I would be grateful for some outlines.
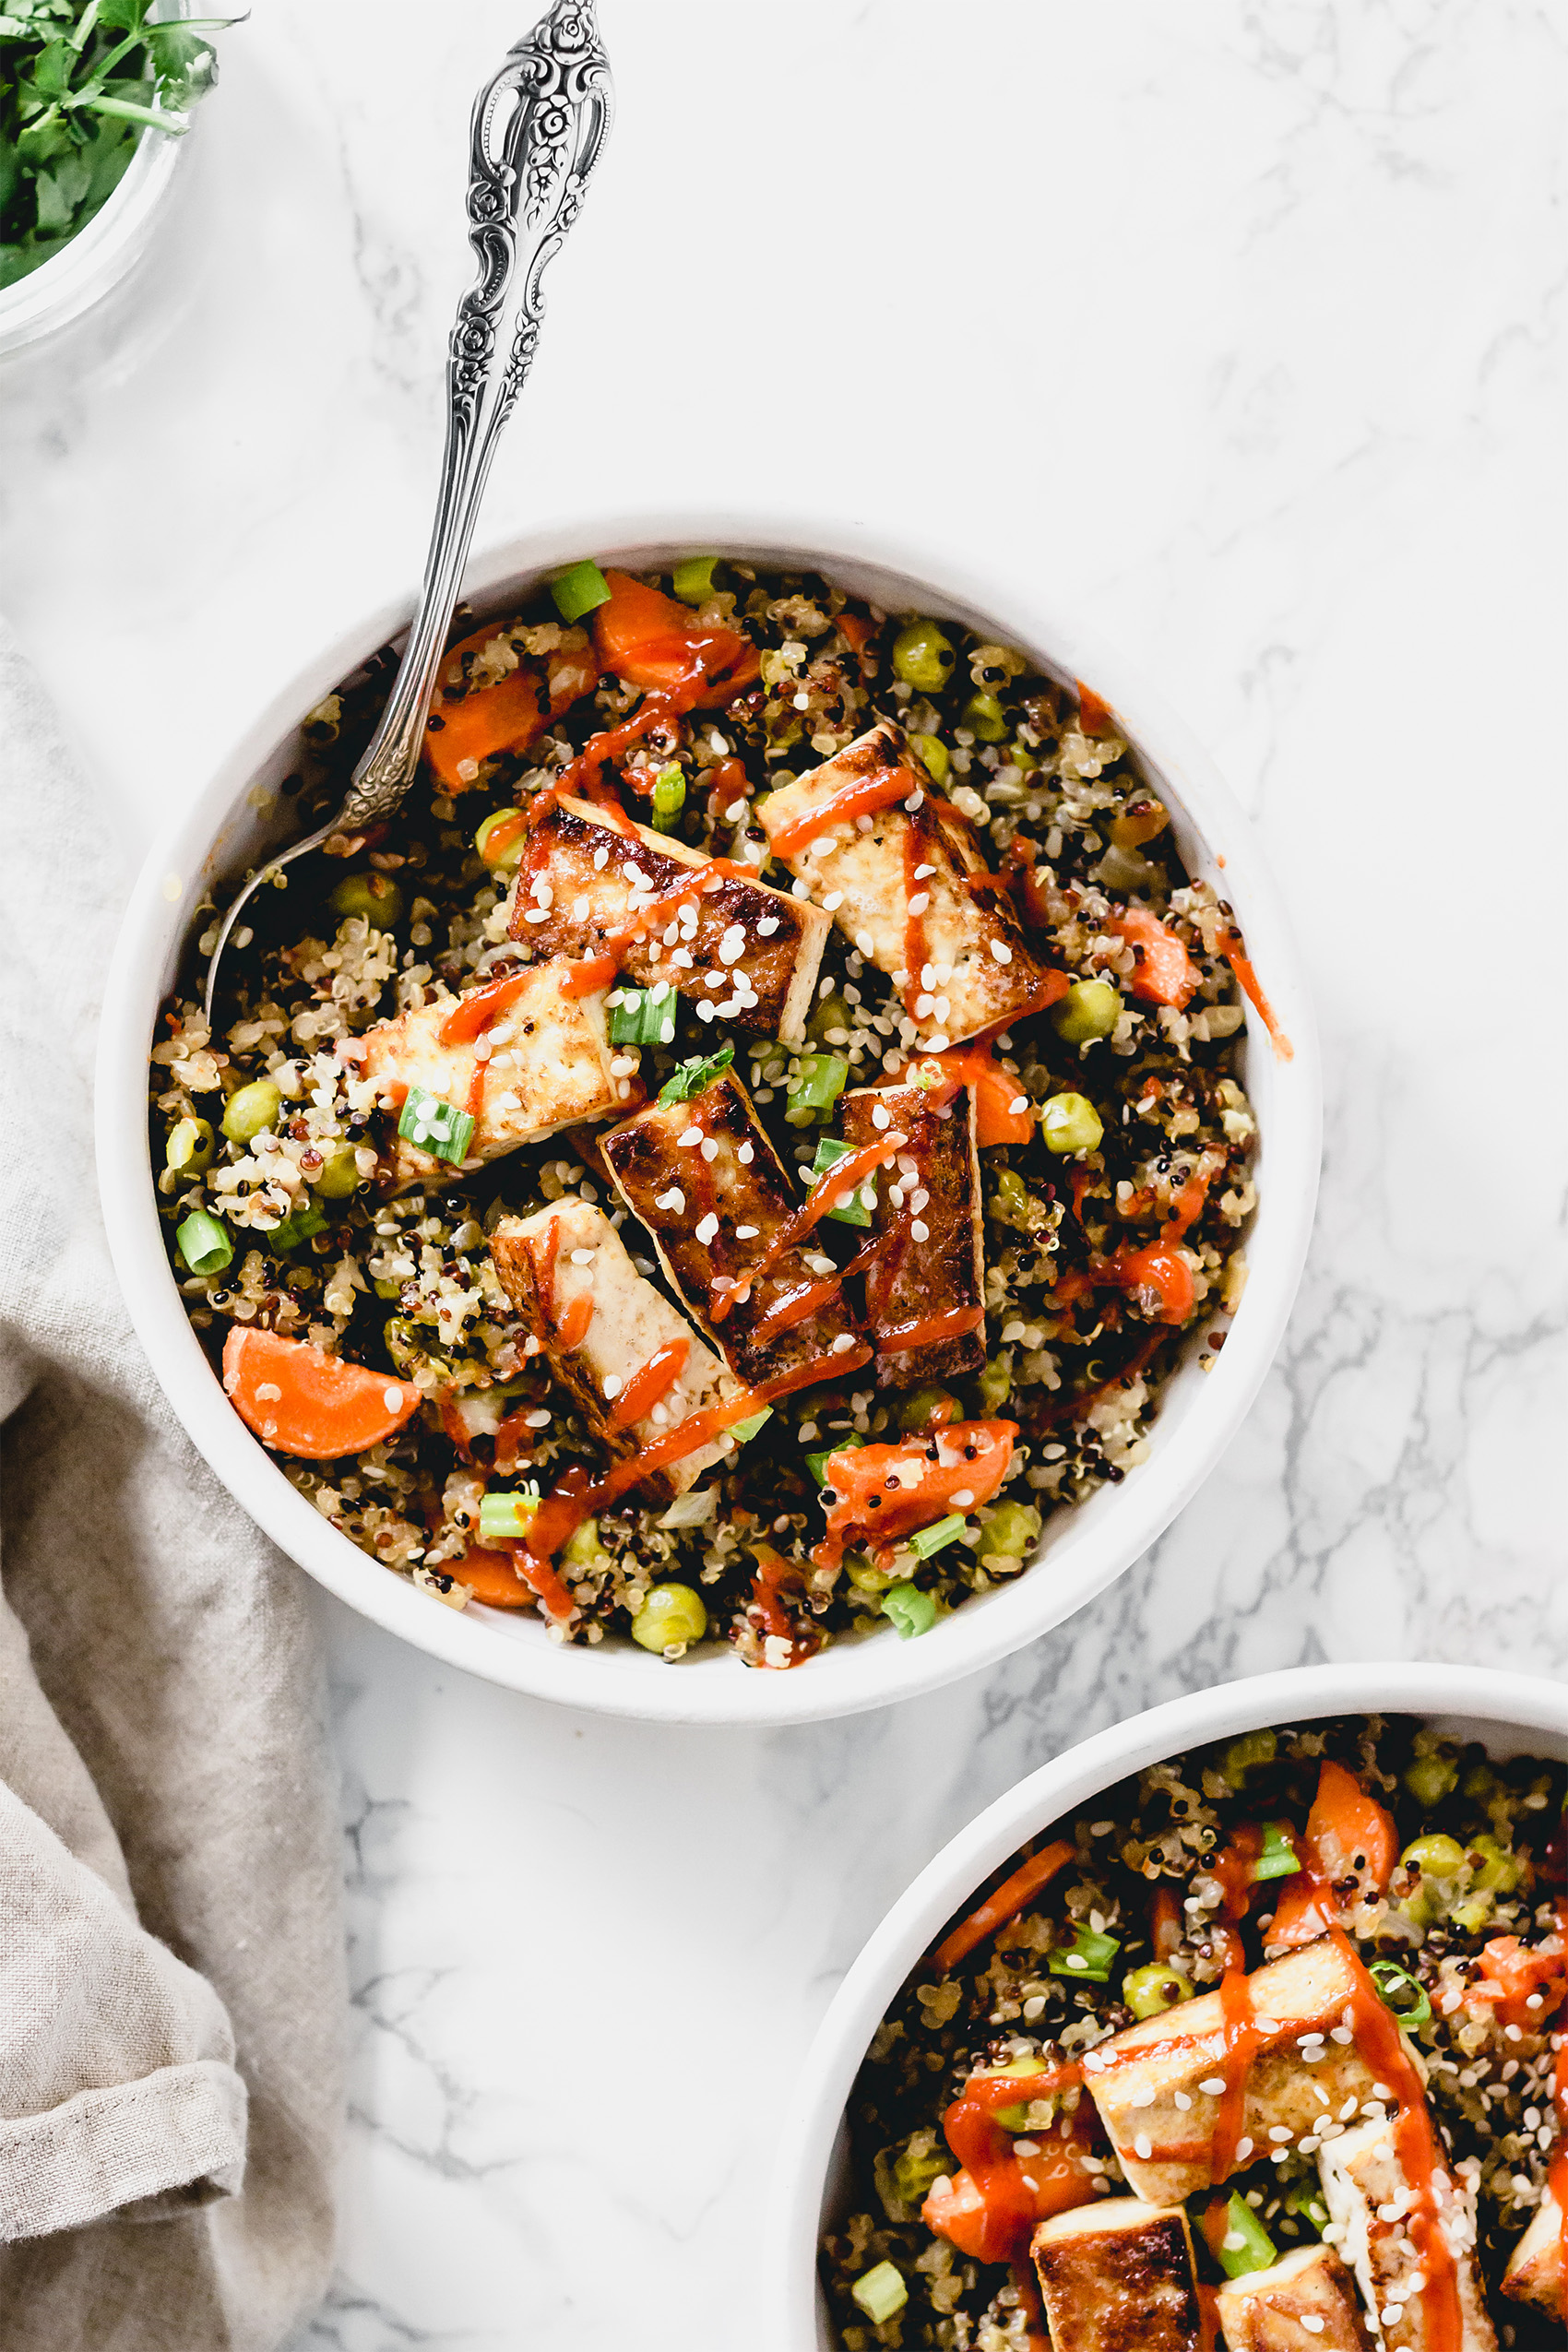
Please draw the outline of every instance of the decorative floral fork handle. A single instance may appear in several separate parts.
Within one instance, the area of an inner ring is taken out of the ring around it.
[[[421,592],[405,650],[381,720],[337,813],[315,832],[279,853],[249,879],[224,916],[208,968],[205,1003],[210,1023],[220,959],[244,904],[262,885],[280,880],[283,866],[339,837],[359,837],[388,819],[406,796],[417,771],[431,703],[494,447],[531,368],[543,313],[541,276],[575,222],[612,117],[612,87],[591,0],[557,0],[549,12],[513,50],[476,99],[472,115],[469,235],[480,264],[477,280],[459,303],[448,347],[446,433],[439,493]],[[519,269],[519,218],[529,243],[517,295],[511,345],[498,366],[498,336]]]

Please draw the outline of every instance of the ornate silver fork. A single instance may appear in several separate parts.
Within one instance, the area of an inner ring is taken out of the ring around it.
[[[471,121],[468,236],[480,263],[477,279],[459,303],[448,346],[446,429],[438,498],[420,595],[403,655],[382,719],[337,812],[315,832],[276,854],[248,879],[224,915],[208,964],[204,1005],[210,1025],[220,960],[244,908],[258,888],[280,881],[283,868],[310,851],[340,844],[347,854],[399,806],[415,778],[430,708],[484,486],[498,439],[531,368],[543,313],[541,275],[577,218],[588,180],[607,136],[612,114],[612,84],[591,0],[555,0],[555,5],[515,47],[476,98]],[[508,348],[498,332],[519,274],[519,220],[528,239]]]

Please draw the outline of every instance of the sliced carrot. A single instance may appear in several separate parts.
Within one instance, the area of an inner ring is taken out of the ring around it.
[[[1524,1947],[1515,1935],[1491,1939],[1482,1949],[1481,1963],[1486,1975],[1467,1988],[1466,2000],[1493,2004],[1495,2017],[1504,2025],[1539,2032],[1568,1993],[1568,1954],[1549,1954]]]
[[[940,1072],[956,1085],[968,1084],[973,1090],[976,1109],[976,1141],[980,1147],[1028,1143],[1034,1132],[1034,1111],[1015,1075],[995,1067],[989,1040],[921,1058],[921,1073]],[[1022,1101],[1021,1111],[1013,1107]]]
[[[826,1516],[826,1538],[812,1555],[818,1564],[836,1568],[849,1541],[871,1541],[882,1559],[914,1533],[947,1515],[953,1498],[968,1496],[957,1507],[964,1513],[992,1500],[1011,1462],[1018,1424],[1008,1420],[956,1422],[935,1434],[947,1463],[929,1459],[930,1437],[834,1452],[826,1462],[827,1481],[838,1499]]]
[[[449,1573],[470,1588],[476,1599],[489,1606],[500,1608],[522,1608],[534,1606],[536,1597],[530,1586],[522,1578],[509,1554],[484,1549],[470,1549],[458,1562],[448,1563]]]
[[[727,699],[757,674],[757,651],[742,633],[725,627],[702,629],[689,609],[627,574],[612,568],[604,574],[612,597],[594,612],[595,637],[601,662],[626,683],[651,692],[668,692],[690,677],[698,663]]]
[[[863,658],[865,648],[874,633],[874,625],[869,619],[853,613],[846,610],[836,616],[836,624],[838,630],[858,658]]]
[[[1134,947],[1135,963],[1131,987],[1133,995],[1145,1001],[1183,1006],[1198,985],[1199,974],[1182,941],[1148,909],[1132,905],[1109,920],[1107,930]]]
[[[1079,721],[1081,731],[1087,736],[1099,736],[1116,731],[1116,719],[1111,707],[1099,694],[1090,689],[1080,680],[1076,682],[1079,702]]]
[[[1072,1844],[1058,1839],[1019,1866],[981,1905],[947,1935],[932,1954],[933,1964],[944,1975],[980,1943],[1014,1918],[1074,1857],[1075,1849]]]
[[[446,792],[461,792],[476,780],[474,775],[460,772],[502,754],[525,750],[540,736],[546,722],[538,679],[532,671],[518,668],[493,685],[474,689],[457,698],[439,697],[432,715],[442,722],[425,735],[425,754],[432,771]]]
[[[223,1352],[223,1386],[237,1412],[269,1448],[299,1458],[333,1460],[363,1451],[390,1436],[410,1420],[422,1402],[421,1391],[411,1384],[339,1359],[314,1345],[238,1324],[231,1330]]]
[[[1315,1940],[1355,1901],[1370,1899],[1386,1891],[1398,1851],[1393,1818],[1365,1790],[1355,1775],[1333,1760],[1325,1759],[1320,1768],[1319,1785],[1301,1843],[1306,1867],[1301,1877],[1286,1882],[1268,1934],[1269,1947],[1296,1945]]]

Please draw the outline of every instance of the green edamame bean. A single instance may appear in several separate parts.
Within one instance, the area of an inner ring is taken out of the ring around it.
[[[1455,1759],[1435,1753],[1413,1758],[1403,1776],[1405,1786],[1423,1807],[1433,1807],[1454,1789],[1458,1774]]]
[[[1114,986],[1103,980],[1075,981],[1051,1013],[1052,1024],[1063,1042],[1075,1047],[1110,1035],[1114,1029],[1123,1009],[1122,996]]]
[[[1008,1501],[998,1504],[981,1531],[975,1550],[981,1563],[989,1560],[1022,1560],[1039,1536],[1042,1519],[1037,1507]]]
[[[1063,1093],[1049,1098],[1040,1113],[1040,1136],[1047,1149],[1061,1156],[1076,1156],[1098,1148],[1103,1134],[1102,1124],[1091,1102],[1077,1093]]]
[[[1012,1384],[1012,1360],[1009,1353],[1000,1352],[986,1362],[977,1381],[981,1411],[987,1415],[994,1415],[1010,1396]]]
[[[520,864],[526,842],[526,829],[521,820],[521,812],[513,806],[493,812],[481,822],[474,836],[474,849],[481,859],[495,872],[514,872]]]
[[[1243,1787],[1248,1771],[1274,1760],[1277,1752],[1277,1734],[1271,1729],[1265,1728],[1245,1734],[1229,1743],[1225,1752],[1222,1767],[1227,1780],[1234,1788]]]
[[[315,1190],[325,1197],[334,1199],[348,1198],[358,1187],[360,1180],[355,1149],[347,1144],[339,1146],[330,1152],[314,1181]]]
[[[244,1143],[273,1126],[279,1113],[282,1098],[279,1087],[271,1079],[259,1079],[241,1087],[229,1099],[221,1122],[223,1134],[233,1143]]]
[[[589,1568],[608,1555],[600,1539],[597,1518],[589,1518],[575,1529],[563,1549],[562,1561],[566,1567],[578,1570]]]
[[[708,1620],[705,1603],[694,1589],[677,1582],[654,1586],[631,1624],[632,1636],[638,1644],[655,1654],[700,1640],[707,1632]]]
[[[1465,1849],[1454,1837],[1438,1832],[1417,1837],[1400,1855],[1400,1866],[1418,1874],[1420,1883],[1404,1905],[1413,1918],[1423,1926],[1433,1925],[1443,1914],[1443,1905],[1438,1887],[1455,1879],[1465,1867]]]
[[[1006,733],[1006,721],[1002,704],[993,694],[980,689],[970,696],[963,710],[960,724],[972,732],[978,740],[990,743],[1003,741]]]
[[[892,647],[892,663],[896,676],[921,693],[937,693],[947,683],[956,658],[952,643],[933,621],[915,619],[899,631]]]
[[[916,734],[909,738],[910,746],[921,759],[933,784],[939,788],[944,785],[949,773],[950,756],[947,745],[937,736],[930,734]]]
[[[403,899],[400,888],[386,875],[374,871],[366,873],[346,875],[333,891],[330,902],[333,911],[340,918],[362,917],[380,930],[391,929],[402,917]]]
[[[958,1400],[948,1389],[928,1384],[916,1387],[904,1401],[899,1411],[899,1426],[907,1433],[919,1433],[961,1420],[962,1410]]]
[[[196,1117],[184,1117],[178,1121],[171,1131],[166,1145],[166,1166],[180,1175],[196,1175],[204,1172],[211,1165],[215,1146],[213,1129],[207,1120]]]
[[[1193,1989],[1187,1978],[1174,1967],[1161,1962],[1152,1962],[1130,1972],[1123,1981],[1123,2000],[1137,2018],[1144,2019],[1159,2013],[1191,1998]]]

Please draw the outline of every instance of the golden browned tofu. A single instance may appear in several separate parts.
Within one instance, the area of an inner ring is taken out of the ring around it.
[[[682,843],[640,826],[627,832],[609,823],[593,804],[565,797],[535,824],[509,903],[508,933],[540,957],[592,957],[610,942],[620,968],[643,985],[660,980],[743,1031],[795,1043],[802,1038],[830,921],[821,910],[742,874],[723,873],[707,888],[682,899],[675,895],[711,862]],[[644,936],[623,942],[622,934],[648,908],[659,916]]]
[[[1324,2193],[1337,2250],[1354,2273],[1367,2309],[1376,2316],[1384,2352],[1434,2352],[1442,2338],[1430,2318],[1420,2287],[1421,2273],[1405,2217],[1415,2202],[1398,2154],[1394,2122],[1371,2121],[1324,2145],[1318,2157]],[[1474,2255],[1474,2215],[1450,2175],[1440,2167],[1433,2177],[1441,2229],[1456,2267],[1461,2327],[1458,2352],[1496,2352],[1497,2339],[1490,2319]]]
[[[1560,2323],[1568,2319],[1568,2299],[1564,2299],[1563,2214],[1549,2186],[1544,2191],[1536,2215],[1511,2255],[1502,2283],[1505,2293],[1549,2314]]]
[[[567,1389],[596,1440],[612,1461],[627,1459],[699,1412],[728,1402],[738,1391],[738,1383],[664,1295],[636,1271],[613,1225],[599,1207],[569,1195],[523,1219],[504,1218],[491,1235],[492,1256],[510,1300],[540,1344],[557,1381]],[[646,1491],[671,1495],[683,1491],[729,1448],[716,1442],[650,1476]],[[625,1398],[636,1396],[638,1375],[662,1357],[672,1376],[645,1410],[627,1421]]]
[[[796,1386],[856,1369],[870,1358],[826,1258],[814,1249],[814,1236],[785,1249],[765,1273],[754,1279],[753,1270],[802,1205],[733,1071],[729,1071],[687,1102],[651,1103],[601,1137],[601,1151],[623,1199],[651,1233],[660,1262],[677,1292],[747,1386]]]
[[[1188,2218],[1181,2207],[1160,2208],[1135,2199],[1111,2198],[1052,2216],[1036,2227],[1030,2245],[1054,2352],[1199,2352],[1204,2341]]]
[[[1142,2022],[1087,2053],[1085,2076],[1130,2184],[1138,2194],[1159,2203],[1178,2203],[1213,2183],[1210,2146],[1224,2092],[1226,2029],[1218,1991]],[[1374,2076],[1341,2022],[1356,1988],[1348,1965],[1327,1937],[1265,1966],[1249,1978],[1253,2015],[1270,2033],[1247,2071],[1242,2131],[1237,2147],[1238,2168],[1274,2146],[1313,2137],[1325,2121],[1342,2129],[1347,2101],[1352,2116],[1372,2095]]]
[[[968,824],[939,795],[900,729],[885,719],[817,769],[774,792],[758,805],[758,816],[775,849],[861,953],[893,980],[922,1045],[939,1051],[1020,1016],[1039,1001],[1044,979],[1004,888],[989,873]],[[861,813],[833,814],[830,803],[885,788],[897,796]],[[822,828],[810,831],[809,820],[821,810]]]
[[[877,1176],[872,1220],[881,1246],[864,1281],[867,1326],[876,1350],[877,1384],[900,1387],[956,1377],[979,1369],[985,1360],[982,1217],[972,1089],[965,1087],[948,1106],[934,1109],[930,1093],[912,1086],[856,1091],[843,1098],[843,1140],[857,1150],[897,1128],[908,1138],[894,1168]]]
[[[1375,2352],[1375,2340],[1366,2323],[1357,2286],[1348,2269],[1331,2247],[1318,2243],[1291,2251],[1278,2263],[1219,2286],[1216,2307],[1228,2352]]]
[[[630,1084],[612,1075],[601,993],[574,997],[561,989],[565,966],[547,965],[430,1004],[378,1024],[348,1047],[346,1056],[376,1083],[379,1099],[400,1113],[410,1087],[474,1118],[465,1159],[456,1165],[395,1134],[386,1154],[388,1180],[395,1187],[448,1184],[491,1159],[571,1125],[612,1115],[622,1105]],[[497,1004],[496,1016],[474,1035],[444,1038],[443,1031],[480,999]]]

